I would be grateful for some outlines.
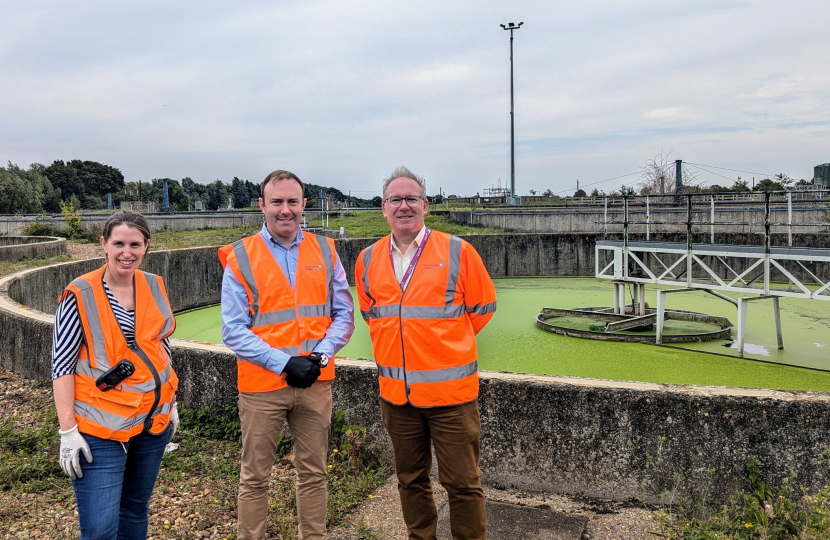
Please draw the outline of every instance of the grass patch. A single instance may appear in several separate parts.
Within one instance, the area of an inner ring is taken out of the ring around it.
[[[354,212],[351,216],[329,219],[329,229],[336,230],[343,226],[350,238],[357,238],[380,237],[389,234],[390,230],[387,220],[379,210]],[[425,223],[428,228],[457,235],[462,234],[485,234],[501,232],[501,230],[461,225],[449,221],[442,215],[429,213],[425,217]],[[320,226],[320,219],[309,223],[310,226]]]
[[[730,540],[747,539],[779,540],[791,539],[814,540],[830,538],[830,489],[827,485],[813,495],[806,487],[796,487],[797,477],[785,478],[780,488],[774,494],[765,482],[757,458],[748,455],[745,468],[749,487],[732,496],[726,505],[714,511],[710,510],[707,499],[715,470],[706,471],[709,479],[701,492],[678,498],[677,494],[681,481],[679,474],[672,475],[667,471],[663,453],[666,437],[659,437],[655,455],[645,454],[645,475],[641,485],[642,495],[639,500],[646,507],[654,511],[659,530],[650,532],[658,537],[681,540]],[[633,448],[629,440],[628,446],[635,462],[642,458],[633,455]],[[645,503],[646,498],[659,501],[656,506]],[[822,456],[827,460],[829,451]]]
[[[750,457],[747,464],[750,486],[748,491],[743,491],[733,497],[729,503],[717,512],[711,514],[679,506],[679,512],[672,514],[664,510],[656,512],[660,538],[695,540],[782,539],[821,540],[830,538],[830,491],[827,486],[812,495],[807,488],[793,486],[795,478],[788,479],[774,495],[761,478],[756,461]]]
[[[241,442],[241,429],[237,406],[232,405],[218,406],[212,406],[199,410],[190,410],[182,404],[177,404],[180,417],[180,428],[202,437],[218,440]]]
[[[164,250],[208,246],[215,246],[228,244],[240,239],[244,235],[260,229],[258,227],[242,227],[229,229],[207,229],[188,231],[177,231],[155,232],[152,236],[151,250]]]
[[[45,257],[41,257],[30,259],[22,259],[16,262],[4,261],[0,261],[0,277],[2,277],[26,269],[44,266],[73,260],[71,256],[66,254],[49,258]]]
[[[183,430],[175,436],[175,442],[180,445],[177,451],[165,453],[159,478],[159,485],[177,484],[180,478],[198,476],[220,479],[233,485],[234,493],[239,477],[239,471],[238,460],[241,449],[239,444],[231,441],[217,440],[201,437],[191,432]]]
[[[42,491],[52,486],[58,475],[63,475],[57,460],[58,440],[59,442],[57,415],[53,408],[45,412],[36,412],[26,419],[27,425],[21,425],[21,418],[17,415],[6,417],[0,423],[0,490],[5,491],[13,490],[18,493],[25,493],[33,491]]]

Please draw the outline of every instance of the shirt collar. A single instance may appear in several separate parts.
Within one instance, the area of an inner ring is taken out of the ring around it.
[[[263,238],[269,246],[274,247],[278,245],[284,247],[284,245],[279,241],[273,238],[267,228],[267,224],[264,223],[262,229],[260,233]],[[288,249],[297,245],[303,240],[303,233],[302,228],[298,228],[296,237]]]
[[[401,249],[396,243],[393,236],[390,234],[390,240],[393,247],[397,252],[403,256],[411,248],[413,244],[417,247],[420,247],[426,232],[426,228],[424,224],[412,244],[408,246],[404,246],[404,249]]]

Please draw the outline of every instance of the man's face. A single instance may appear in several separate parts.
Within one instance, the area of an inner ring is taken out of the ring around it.
[[[387,187],[382,206],[383,214],[389,223],[393,234],[397,237],[417,234],[424,225],[424,217],[428,208],[428,203],[422,192],[418,183],[410,178],[400,177],[393,180]],[[393,198],[405,199],[415,197],[419,200],[410,206],[404,199],[397,208],[387,201]]]
[[[267,228],[275,240],[284,243],[293,241],[300,224],[306,201],[303,197],[303,191],[299,183],[292,179],[272,181],[265,186],[263,196],[259,200],[260,208],[265,216]]]

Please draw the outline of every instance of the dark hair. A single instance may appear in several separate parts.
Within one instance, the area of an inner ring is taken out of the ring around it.
[[[150,241],[151,235],[148,224],[145,218],[142,214],[126,210],[113,214],[106,222],[103,228],[102,235],[105,241],[109,239],[114,228],[120,225],[126,225],[140,231],[146,241]]]
[[[304,185],[302,181],[293,173],[283,170],[275,170],[265,177],[261,185],[261,196],[264,197],[264,189],[269,183],[284,180],[294,180],[299,184],[303,192],[303,197],[305,196]]]

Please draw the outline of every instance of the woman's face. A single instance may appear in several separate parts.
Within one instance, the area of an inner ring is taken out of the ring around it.
[[[101,243],[104,250],[109,271],[116,276],[131,277],[140,264],[151,242],[145,239],[140,231],[125,224],[121,224],[112,229],[110,237],[106,240],[101,236]]]

